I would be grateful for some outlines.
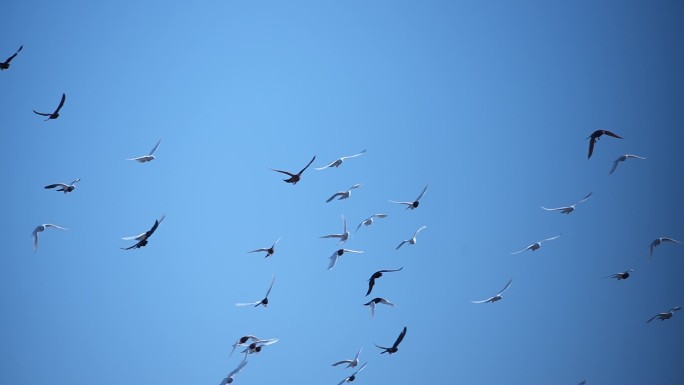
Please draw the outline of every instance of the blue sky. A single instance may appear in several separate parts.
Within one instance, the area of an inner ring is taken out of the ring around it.
[[[684,315],[645,324],[652,315],[683,304],[684,245],[665,244],[647,261],[649,243],[662,235],[684,240],[681,148],[684,143],[683,4],[675,1],[220,1],[191,3],[153,1],[112,3],[27,1],[6,3],[0,16],[0,61],[25,46],[0,77],[0,154],[2,179],[6,181],[0,276],[0,383],[139,384],[217,383],[240,362],[241,354],[228,357],[233,341],[246,334],[281,340],[252,357],[234,383],[249,384],[306,382],[336,384],[352,371],[330,365],[363,349],[360,362],[369,362],[355,383],[574,384],[578,383],[679,384]],[[319,236],[340,231],[342,214],[353,228],[374,212],[390,215],[352,235],[346,246],[366,253],[343,255],[332,271],[325,270],[337,242]],[[130,243],[119,239],[145,231],[164,213],[167,217],[144,249],[123,251]],[[298,171],[316,154],[316,160],[296,187],[268,168]],[[276,277],[268,308],[235,308],[234,303],[261,299],[274,273]],[[596,129],[609,129],[625,139],[602,138],[587,161],[588,136]],[[42,222],[70,228],[42,232],[38,253],[33,254],[30,232]],[[30,110],[53,110],[64,91],[68,97],[58,119],[45,122]],[[391,345],[405,325],[409,329],[397,355],[384,355],[372,344]],[[67,195],[43,189],[44,185],[82,178],[75,190]],[[387,200],[413,200],[427,183],[429,188],[417,210],[405,210]],[[594,195],[568,216],[540,209],[573,204],[591,191]],[[364,303],[375,295],[390,299],[397,307],[378,307],[372,320]],[[404,268],[381,278],[366,299],[367,280],[376,269]],[[349,200],[324,203],[331,194],[363,182]],[[469,303],[495,294],[512,277],[512,286],[496,304]],[[364,149],[368,152],[334,169],[312,170]],[[161,139],[155,160],[143,165],[124,159],[146,154]],[[609,176],[612,160],[628,152],[648,159],[627,161]],[[563,234],[534,252],[510,255],[535,241]],[[267,246],[281,236],[274,257],[245,252]],[[633,277],[619,282],[603,276],[633,267]],[[394,248],[426,224],[415,245]]]

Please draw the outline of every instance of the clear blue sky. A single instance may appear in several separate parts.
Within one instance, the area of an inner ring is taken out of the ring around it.
[[[228,357],[233,341],[246,334],[281,340],[253,357],[236,378],[236,384],[299,383],[336,384],[352,371],[330,365],[363,349],[360,361],[369,363],[355,384],[578,384],[680,384],[684,336],[684,311],[667,321],[646,323],[654,314],[684,303],[684,245],[661,245],[647,264],[649,242],[662,235],[684,240],[682,159],[684,108],[684,4],[678,1],[233,1],[179,2],[9,1],[0,13],[0,61],[23,45],[24,49],[0,75],[0,175],[5,182],[0,277],[0,384],[216,384],[240,362],[241,354]],[[318,237],[340,231],[342,214],[353,228],[374,212],[390,215],[353,235],[346,245],[365,254],[344,254],[332,271],[325,270],[336,241]],[[145,231],[163,214],[168,215],[144,249],[126,251],[124,237]],[[295,187],[269,168],[299,171],[315,154],[318,158]],[[625,139],[602,138],[587,161],[588,136],[596,129],[609,129]],[[409,329],[397,355],[381,355],[373,343],[390,346],[405,325]],[[42,222],[70,228],[42,232],[38,253],[32,253],[31,231]],[[30,110],[53,110],[64,91],[68,97],[58,119],[45,122]],[[233,306],[262,298],[274,273],[276,277],[268,309]],[[430,186],[418,210],[405,210],[387,200],[413,200],[428,182]],[[568,216],[540,209],[573,204],[591,191],[594,195]],[[80,177],[76,190],[65,195],[42,187]],[[377,294],[397,304],[378,307],[372,320],[364,303]],[[312,170],[366,148],[368,153],[344,163],[339,169]],[[404,267],[379,279],[366,299],[367,280],[375,270]],[[144,165],[124,159],[145,154],[162,138],[155,160]],[[348,200],[324,203],[331,194],[363,182]],[[495,294],[512,277],[512,287],[494,304],[469,303]],[[282,236],[272,259],[245,252],[268,245]],[[563,233],[537,251],[510,255],[533,242]],[[612,161],[625,152],[648,158],[623,163],[609,176]],[[620,282],[602,277],[633,267],[632,277]],[[426,224],[415,245],[395,246]]]

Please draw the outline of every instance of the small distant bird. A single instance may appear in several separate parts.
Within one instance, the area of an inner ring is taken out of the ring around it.
[[[358,188],[362,186],[362,184],[354,184],[354,185],[350,187],[347,191],[341,191],[334,194],[327,199],[326,202],[330,202],[337,197],[339,197],[338,200],[341,200],[349,198],[351,194],[351,190]]]
[[[268,346],[277,342],[279,342],[277,338],[266,341],[254,342],[253,342],[245,349],[241,352],[243,353],[247,356],[248,354],[252,354],[261,352],[263,346]]]
[[[587,381],[585,380],[583,380],[576,385],[585,385]]]
[[[682,242],[679,241],[669,237],[661,237],[656,239],[651,243],[650,248],[649,259],[649,261],[653,254],[654,248],[660,245],[661,243],[666,242],[681,244]]]
[[[248,341],[252,341],[252,343],[263,344],[276,342],[278,340],[277,338],[271,339],[261,339],[255,336],[251,335],[247,335],[240,338],[232,345],[233,347],[229,356],[230,357],[233,353],[237,346],[244,346]]]
[[[151,161],[155,159],[154,153],[157,149],[161,142],[161,138],[152,149],[149,153],[148,155],[141,156],[133,158],[129,158],[126,160],[132,160],[137,161],[141,163],[143,163]]]
[[[591,192],[587,195],[583,198],[583,199],[576,203],[570,206],[554,208],[547,208],[543,206],[541,206],[541,208],[547,211],[560,211],[561,214],[568,214],[574,211],[576,207],[576,205],[584,202],[590,198],[592,194],[592,192]]]
[[[558,235],[553,237],[542,240],[534,243],[521,250],[514,252],[510,253],[513,254],[517,254],[527,250],[531,250],[534,251],[540,248],[542,243],[543,242],[552,240],[556,239],[560,237],[560,235]]]
[[[278,238],[272,245],[271,247],[267,248],[261,248],[246,252],[248,253],[261,252],[265,252],[267,253],[265,257],[270,257],[274,254],[275,250],[275,246],[279,241],[282,238]]]
[[[357,374],[365,368],[367,364],[367,362],[366,362],[357,370],[350,376],[347,377],[337,384],[337,385],[341,385],[345,383],[353,382],[355,379]]]
[[[375,306],[380,303],[388,305],[394,307],[395,305],[391,302],[385,299],[380,297],[377,297],[364,304],[364,306],[369,306],[370,308],[371,318],[375,317],[374,316],[374,314]]]
[[[404,268],[402,267],[398,269],[384,270],[380,270],[373,273],[369,279],[369,283],[368,290],[366,296],[368,296],[371,292],[375,284],[375,280],[383,276],[383,273],[394,272],[400,271]]]
[[[347,228],[347,224],[346,220],[342,214],[343,226],[343,233],[339,234],[331,234],[319,237],[322,238],[338,238],[341,240],[337,243],[343,243],[347,241],[350,235],[350,233]]]
[[[3,62],[0,63],[0,70],[4,70],[9,69],[10,65],[10,63],[17,55],[23,48],[23,44],[22,46],[20,46],[18,50],[12,55]]]
[[[246,303],[236,303],[236,306],[252,306],[256,307],[260,305],[261,305],[266,308],[268,306],[269,302],[268,297],[272,289],[275,279],[275,273],[272,278],[272,281],[267,292],[265,296],[262,300],[254,302]]]
[[[374,218],[383,218],[387,217],[387,214],[373,214],[373,215],[361,222],[357,227],[355,231],[356,232],[362,225],[369,226],[373,224]]]
[[[61,183],[51,184],[44,187],[46,189],[52,189],[58,187],[60,188],[55,191],[61,191],[65,193],[65,194],[72,191],[77,187],[74,185],[82,179],[78,178],[77,179],[71,182],[71,184],[67,184]]]
[[[402,341],[405,336],[407,331],[407,327],[404,327],[402,331],[394,343],[392,347],[389,348],[380,346],[376,344],[374,345],[377,347],[385,350],[380,354],[387,353],[392,354],[397,352],[398,350],[398,346]]]
[[[403,204],[407,206],[406,209],[410,209],[412,210],[418,208],[420,202],[419,202],[422,197],[426,191],[428,187],[428,185],[426,185],[422,191],[416,199],[412,202],[406,202],[389,200],[390,202],[399,204]]]
[[[67,230],[69,229],[65,228],[52,224],[41,224],[34,229],[32,233],[34,253],[36,253],[38,248],[38,233],[42,232],[47,228],[53,228],[63,230]]]
[[[234,377],[247,363],[247,356],[246,354],[244,358],[240,363],[240,364],[225,377],[219,385],[224,385],[231,384],[234,380],[233,376]]]
[[[53,119],[57,119],[59,116],[59,112],[60,110],[63,106],[65,102],[65,93],[63,93],[61,100],[58,106],[54,112],[50,113],[43,113],[33,110],[34,113],[43,116],[47,116],[47,120],[46,118],[45,121]]]
[[[148,240],[156,230],[161,222],[165,219],[165,215],[162,215],[160,219],[156,220],[154,224],[151,229],[145,232],[135,236],[125,237],[121,239],[126,240],[137,240],[137,243],[129,247],[120,249],[124,250],[129,250],[134,248],[138,248],[146,246],[148,244]]]
[[[674,311],[677,311],[681,309],[680,305],[672,308],[669,311],[660,313],[657,314],[648,320],[647,323],[649,323],[653,320],[657,318],[662,321],[669,319],[674,315]]]
[[[510,279],[502,290],[501,290],[495,295],[486,299],[477,301],[472,301],[470,302],[478,304],[482,303],[485,303],[490,302],[488,303],[493,303],[502,299],[502,294],[510,287],[512,280],[513,279]]]
[[[345,252],[356,253],[362,253],[365,251],[360,251],[348,249],[340,248],[332,254],[329,258],[330,259],[329,264],[327,269],[330,270],[334,267],[339,257],[341,257]]]
[[[354,359],[348,359],[339,361],[332,364],[332,366],[335,366],[343,364],[347,364],[346,368],[352,368],[356,367],[359,363],[359,357],[362,350],[362,348],[360,348]]]
[[[344,161],[344,160],[352,158],[357,157],[364,154],[366,151],[365,149],[362,151],[354,155],[342,157],[337,159],[329,164],[323,167],[317,168],[314,169],[316,170],[321,170],[332,167],[339,167]]]
[[[397,250],[406,243],[410,244],[411,245],[415,244],[417,242],[416,238],[419,233],[424,229],[428,227],[426,226],[422,226],[416,231],[411,239],[405,240],[400,243],[396,248],[395,250]]]
[[[633,269],[628,269],[628,270],[621,272],[609,275],[604,277],[605,278],[616,278],[619,282],[619,280],[623,280],[629,278],[631,274],[630,273],[636,271]]]
[[[597,140],[604,134],[615,138],[623,139],[623,138],[607,130],[596,130],[586,139],[590,139],[588,158],[590,158],[593,152],[594,146]]]
[[[290,183],[294,185],[295,185],[300,181],[302,173],[311,165],[316,158],[316,156],[314,156],[308,164],[300,171],[296,174],[293,174],[287,171],[280,170],[276,169],[272,169],[270,170],[274,171],[288,175],[290,178],[283,180],[287,183]]]
[[[609,175],[613,173],[616,169],[621,161],[622,162],[623,162],[630,158],[640,159],[644,160],[647,158],[639,156],[629,154],[625,154],[620,156],[614,161],[613,160],[613,165],[609,173]]]

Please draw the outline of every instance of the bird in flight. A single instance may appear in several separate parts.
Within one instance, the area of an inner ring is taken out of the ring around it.
[[[388,347],[383,347],[376,344],[374,345],[377,347],[384,350],[381,354],[385,353],[392,354],[397,352],[398,350],[398,346],[402,341],[406,335],[407,329],[405,326],[402,331],[392,346],[393,347],[386,348]]]
[[[360,348],[354,359],[347,359],[336,362],[331,365],[333,366],[337,366],[343,364],[347,364],[346,368],[352,368],[356,367],[359,363],[359,357],[362,350],[362,348]]]
[[[513,279],[510,279],[502,290],[501,290],[495,295],[486,299],[477,301],[470,301],[477,304],[481,303],[485,303],[490,302],[488,303],[493,303],[502,299],[502,294],[510,287],[512,280]]]
[[[45,121],[52,119],[57,119],[59,116],[59,112],[60,110],[63,106],[65,102],[65,93],[63,93],[61,100],[58,106],[54,112],[50,113],[43,113],[33,110],[34,113],[43,116],[47,116],[47,120],[46,118]]]
[[[160,219],[156,220],[154,224],[151,229],[135,236],[125,237],[121,238],[124,240],[134,240],[139,241],[132,246],[125,248],[120,249],[127,250],[143,247],[148,244],[148,240],[156,230],[161,222],[165,219],[165,215],[162,215]]]
[[[58,187],[60,188],[55,191],[63,191],[65,194],[72,191],[76,188],[75,184],[80,181],[80,178],[77,178],[77,179],[71,182],[71,184],[67,184],[61,183],[51,184],[44,187],[46,189],[52,189]]]
[[[633,269],[628,269],[628,270],[621,272],[609,275],[604,277],[605,278],[616,278],[619,282],[619,280],[623,280],[629,278],[631,272],[636,271]]]
[[[314,156],[308,164],[301,170],[296,174],[293,174],[287,171],[272,169],[270,170],[274,171],[288,175],[290,178],[283,180],[287,183],[290,183],[294,185],[295,185],[300,181],[302,173],[311,165],[316,158],[316,156]]]
[[[352,190],[358,188],[362,186],[362,184],[354,184],[354,185],[350,187],[347,191],[341,191],[334,194],[327,199],[326,202],[330,202],[337,197],[339,197],[338,200],[341,200],[349,198]]]
[[[329,264],[327,269],[330,270],[334,267],[339,257],[341,257],[345,252],[356,253],[362,253],[365,251],[360,251],[348,249],[340,248],[332,254],[329,258],[330,259]]]
[[[369,283],[368,290],[366,296],[368,296],[371,292],[375,284],[375,280],[383,276],[383,273],[394,272],[400,271],[404,268],[402,267],[398,269],[380,270],[373,273],[369,279]]]
[[[416,238],[419,233],[428,226],[422,226],[416,231],[411,239],[405,240],[400,243],[396,248],[395,250],[397,250],[405,244],[407,243],[411,245],[415,244],[417,242]]]
[[[659,313],[655,315],[646,322],[648,323],[657,318],[662,321],[669,319],[674,315],[674,311],[677,311],[681,309],[681,307],[677,306],[672,308],[669,311],[665,312]]]
[[[558,235],[553,237],[542,240],[534,243],[521,250],[514,252],[510,253],[513,254],[517,254],[527,250],[531,250],[534,251],[540,248],[542,243],[543,242],[552,240],[556,239],[560,237],[560,235]]]
[[[131,160],[138,161],[138,162],[143,163],[151,161],[155,159],[154,153],[157,149],[161,142],[161,138],[147,155],[132,158],[128,158],[127,160]]]
[[[357,374],[365,368],[367,364],[367,362],[366,362],[357,370],[350,376],[347,377],[338,383],[338,385],[341,385],[345,383],[353,382],[355,379]]]
[[[52,224],[41,224],[34,229],[32,233],[34,253],[36,253],[38,248],[38,234],[43,231],[47,228],[53,228],[63,230],[67,230],[69,229],[65,228]]]
[[[249,354],[257,353],[261,352],[263,346],[267,346],[275,343],[279,341],[278,340],[277,338],[265,341],[253,342],[246,348],[241,352],[246,354],[246,356]]]
[[[279,241],[282,238],[278,238],[272,245],[271,247],[267,248],[261,248],[250,251],[248,251],[248,253],[261,252],[265,252],[267,253],[265,257],[270,257],[274,254],[275,250],[275,246]]]
[[[647,158],[639,156],[630,154],[626,154],[619,156],[614,162],[613,160],[613,165],[609,173],[609,175],[613,173],[614,173],[620,162],[623,162],[630,158],[639,159],[645,160]]]
[[[260,305],[261,305],[266,308],[268,306],[269,302],[268,297],[272,289],[275,279],[275,273],[272,278],[272,281],[267,291],[265,296],[262,300],[254,302],[248,303],[236,303],[236,306],[252,306],[256,307]]]
[[[339,167],[344,161],[344,160],[352,158],[357,157],[364,154],[366,151],[364,148],[364,150],[354,155],[349,156],[345,156],[337,159],[329,164],[323,167],[317,168],[314,169],[316,170],[323,170],[327,168],[334,167]]]
[[[578,202],[570,206],[554,208],[547,208],[543,206],[541,206],[541,208],[547,211],[558,211],[562,214],[568,214],[574,211],[576,207],[576,205],[584,202],[590,198],[592,194],[592,192],[591,192],[583,198]]]
[[[588,157],[589,159],[592,155],[595,143],[602,135],[607,135],[616,138],[623,139],[622,137],[607,130],[596,130],[586,139],[590,139],[589,149],[588,153]]]
[[[385,299],[380,297],[377,297],[364,304],[364,306],[368,306],[370,307],[371,319],[372,317],[373,319],[374,315],[375,306],[380,303],[394,307],[395,305],[391,302]]]
[[[343,233],[339,234],[331,234],[319,237],[322,238],[339,238],[338,244],[342,242],[342,243],[347,241],[350,235],[350,233],[347,228],[347,224],[346,220],[342,214],[343,226]]]
[[[654,248],[660,245],[661,243],[666,242],[681,244],[682,242],[679,241],[669,237],[661,237],[656,239],[651,243],[650,247],[649,260],[650,260],[653,254]]]
[[[10,65],[10,63],[18,54],[23,48],[23,46],[24,45],[20,46],[18,50],[12,55],[3,62],[0,62],[0,70],[4,70],[9,69]]]
[[[233,353],[237,346],[245,346],[250,339],[252,343],[263,344],[276,342],[278,340],[277,338],[273,339],[261,339],[255,336],[251,335],[247,335],[240,338],[232,345],[233,347],[229,356],[230,357]]]
[[[233,376],[234,377],[247,363],[247,355],[245,355],[245,356],[238,366],[227,375],[222,381],[219,385],[224,385],[231,384],[234,380]]]
[[[406,209],[410,209],[412,210],[418,208],[420,199],[422,198],[426,191],[428,187],[428,185],[427,184],[419,195],[414,201],[410,202],[406,202],[389,200],[390,202],[399,204],[403,204],[407,206]]]
[[[383,218],[387,217],[387,214],[373,214],[373,215],[361,222],[357,227],[355,231],[355,232],[358,231],[361,226],[364,225],[367,227],[373,224],[374,218]]]

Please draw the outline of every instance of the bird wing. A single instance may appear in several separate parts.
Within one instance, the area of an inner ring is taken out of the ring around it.
[[[627,158],[635,158],[644,160],[647,158],[631,154],[625,154],[624,156]]]
[[[343,249],[344,252],[355,253],[363,253],[364,251],[357,250]]]
[[[335,252],[328,258],[330,259],[329,264],[327,268],[327,270],[331,270],[335,265],[337,261],[338,257],[337,252]]]
[[[367,363],[367,362],[365,363],[357,370],[352,374],[355,375],[361,371],[366,367]],[[358,355],[357,353],[357,357],[358,359]],[[360,354],[360,351],[359,352]]]
[[[66,228],[62,227],[52,224],[46,224],[43,226],[47,227],[54,228],[62,230],[69,230]]]
[[[247,363],[246,355],[245,357],[236,368],[229,373],[227,377],[229,378],[233,376],[239,372]]]
[[[327,199],[326,202],[330,202],[335,198],[338,196],[342,196],[345,195],[345,192],[338,192],[334,194]]]
[[[366,151],[366,149],[365,149],[360,152],[356,154],[350,156],[346,156],[340,158],[342,159],[347,159],[357,157],[364,154]]]
[[[613,164],[611,169],[609,173],[610,176],[615,171],[618,166],[618,165],[620,162],[619,157],[618,160],[613,161]]]
[[[398,269],[393,269],[379,270],[378,272],[382,273],[391,272],[395,272],[400,271],[404,268],[402,267]]]
[[[55,183],[57,184],[53,184],[43,187],[46,189],[51,189],[57,187],[62,187],[66,188],[69,187],[65,184],[61,183]]]
[[[362,184],[355,184],[349,188],[349,190],[356,189],[362,186]]]
[[[251,306],[261,304],[261,301],[255,301],[257,302],[243,303],[236,303],[235,306]]]
[[[71,185],[75,185],[77,183],[82,179],[80,178],[79,178],[75,179],[75,180],[71,182]]]
[[[478,304],[483,303],[489,302],[495,297],[489,297],[488,299],[476,301],[470,301],[470,302]]]
[[[383,218],[387,217],[389,215],[385,214],[373,214],[372,217]]]
[[[681,310],[681,307],[680,306],[676,306],[672,308],[671,307],[670,312]]]
[[[332,366],[336,366],[338,365],[347,363],[348,364],[352,363],[353,360],[341,360],[343,361],[339,361],[332,364]]]
[[[38,112],[34,110],[33,111],[34,113],[39,115],[46,116],[50,116],[53,114],[49,113],[44,113]]]
[[[428,185],[426,185],[422,191],[416,199],[415,201],[419,201],[425,193],[428,187]]]
[[[413,205],[413,202],[408,202],[398,201],[388,200],[392,203],[408,205]]]
[[[38,244],[38,230],[40,226],[39,225],[32,233],[33,241],[33,245],[34,253],[37,252]]]
[[[63,106],[65,102],[65,97],[66,99],[65,93],[62,94],[61,100],[57,108],[54,112],[54,113],[58,113]]]
[[[406,334],[407,330],[406,326],[405,326],[395,342],[394,341],[393,347],[395,348],[401,343],[404,338]]]
[[[122,240],[140,240],[144,239],[147,233],[148,232],[144,232],[140,234],[139,235],[127,237],[123,237]]]
[[[510,253],[512,254],[517,254],[527,250],[531,248],[534,244],[530,245],[525,248],[515,252]]]
[[[648,323],[649,323],[660,315],[660,314],[661,313],[657,314],[650,318],[647,322]]]
[[[592,196],[593,192],[591,192],[588,194],[578,202],[578,204],[581,203],[585,202],[587,200]]]
[[[395,250],[397,250],[406,243],[410,241],[407,240],[402,241],[398,246],[397,246]]]
[[[266,248],[258,248],[260,249],[251,250],[253,251],[249,251],[246,253],[261,252],[267,252],[270,250]]]
[[[558,235],[550,238],[545,239],[539,242],[541,243],[541,242],[553,240],[558,238],[562,235]]]
[[[569,208],[570,207],[565,207],[551,208],[547,208],[543,206],[539,206],[543,209],[547,211],[559,211],[564,210]]]
[[[309,163],[298,173],[298,175],[302,174],[313,162],[315,160],[316,156],[313,156],[313,157]]]
[[[290,172],[276,169],[272,169],[270,170],[274,171],[288,175],[291,177],[293,177],[296,175],[291,173]]]
[[[661,241],[666,242],[681,243],[680,241],[667,237],[663,237],[662,236]]]
[[[23,44],[18,50],[5,61],[5,64],[9,64],[12,60],[15,56],[16,57],[19,52],[23,49]]]
[[[272,281],[267,292],[266,293],[265,297],[266,299],[269,295],[271,291],[274,284],[275,278],[275,274],[273,274]]]
[[[603,134],[616,138],[624,139],[622,137],[618,135],[607,130],[603,130]]]
[[[367,221],[365,220],[361,222],[357,227],[355,231],[356,233],[360,227]]]
[[[120,248],[123,250],[130,250],[134,248],[139,247],[140,243],[141,242],[137,242],[137,243],[129,247],[125,248]]]
[[[152,149],[149,153],[149,155],[153,155],[153,154],[157,149],[159,146],[161,142],[161,138]]]
[[[512,277],[507,283],[504,288],[500,291],[499,291],[497,295],[501,295],[503,293],[510,287],[512,281]]]
[[[342,238],[343,234],[328,234],[330,235],[321,236],[320,238]]]
[[[343,226],[343,234],[346,234],[348,232],[347,227],[347,222],[343,215],[342,214]]]
[[[413,237],[414,239],[418,234],[419,233],[428,226],[424,226],[420,227],[414,234]]]
[[[317,168],[313,168],[316,170],[323,170],[325,169],[333,166],[337,160],[336,160],[325,166]]]
[[[373,278],[373,274],[369,280],[369,285],[368,290],[366,296],[368,296],[371,292],[375,284],[375,278]]]
[[[596,138],[592,135],[590,139],[589,149],[588,154],[588,158],[590,158],[593,152],[594,147]]]

